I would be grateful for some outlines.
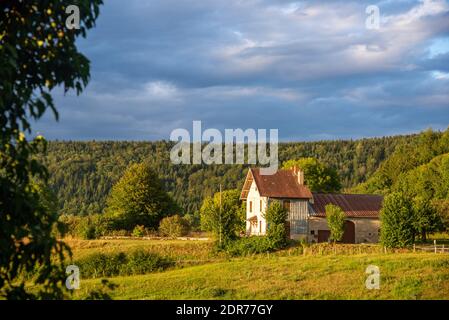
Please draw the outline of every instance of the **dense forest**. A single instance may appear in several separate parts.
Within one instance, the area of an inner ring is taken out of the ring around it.
[[[364,193],[369,193],[386,194],[397,191],[402,192],[412,197],[420,196],[430,199],[449,199],[449,129],[444,132],[437,132],[429,130],[423,132],[413,139],[406,141],[397,147],[394,153],[388,157],[368,180],[352,189],[353,192]]]
[[[163,182],[166,188],[185,213],[192,213],[198,210],[203,199],[217,191],[220,183],[224,189],[240,188],[244,180],[248,165],[175,165],[171,163],[169,153],[173,143],[165,141],[149,142],[95,141],[84,142],[74,141],[50,141],[47,150],[42,157],[50,172],[50,184],[58,199],[61,212],[65,214],[84,215],[102,213],[105,207],[107,197],[112,187],[132,163],[148,161]],[[314,157],[338,171],[343,189],[347,190],[367,180],[394,151],[399,146],[411,144],[419,135],[407,135],[378,138],[370,138],[358,140],[347,140],[281,143],[279,147],[279,161],[282,163],[288,160],[303,157]]]

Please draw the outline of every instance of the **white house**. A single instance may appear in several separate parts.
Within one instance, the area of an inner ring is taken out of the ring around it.
[[[251,235],[266,235],[267,225],[264,215],[271,201],[275,200],[281,201],[288,212],[286,227],[292,239],[305,239],[310,242],[327,242],[330,234],[325,215],[325,207],[328,203],[340,206],[346,214],[345,233],[343,237],[343,242],[350,243],[377,242],[380,229],[379,213],[383,197],[375,195],[347,194],[334,194],[312,193],[304,183],[304,172],[296,167],[289,170],[278,170],[276,174],[270,175],[261,175],[259,169],[255,168],[249,169],[241,194],[241,199],[246,202],[246,234]]]

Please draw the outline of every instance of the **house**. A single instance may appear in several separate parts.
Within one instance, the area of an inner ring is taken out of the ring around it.
[[[330,234],[326,220],[325,207],[328,203],[340,206],[347,217],[345,224],[345,230],[342,242],[349,243],[372,243],[378,241],[380,229],[379,213],[382,203],[383,197],[375,195],[353,194],[312,193],[304,182],[304,172],[300,169],[295,167],[287,170],[278,170],[274,175],[261,175],[258,168],[249,169],[241,194],[241,200],[246,201],[246,231],[248,235],[266,235],[267,225],[264,215],[271,201],[276,200],[281,201],[288,212],[286,227],[292,239],[304,239],[309,242],[327,242]]]

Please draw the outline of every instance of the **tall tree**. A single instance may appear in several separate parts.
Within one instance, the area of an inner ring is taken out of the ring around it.
[[[241,203],[239,190],[234,189],[215,193],[213,197],[208,197],[204,200],[200,210],[201,226],[203,230],[212,232],[217,241],[218,247],[221,248],[230,240],[234,239],[237,233],[241,230],[244,223],[243,213],[244,211],[244,207]]]
[[[305,183],[312,191],[317,192],[333,192],[341,190],[341,186],[337,172],[332,168],[327,166],[315,158],[308,157],[310,158],[302,158],[294,160],[289,160],[284,163],[283,166],[284,169],[289,169],[295,166],[297,166],[304,171],[304,177]]]
[[[9,298],[29,298],[33,297],[18,277],[19,273],[34,270],[38,265],[39,274],[36,281],[40,288],[39,295],[43,297],[59,297],[63,294],[60,286],[65,276],[62,264],[65,246],[54,238],[51,232],[57,220],[57,214],[48,210],[40,201],[39,192],[31,181],[35,179],[46,182],[48,177],[47,169],[33,156],[46,147],[45,141],[41,135],[30,141],[26,138],[32,134],[31,122],[40,119],[47,110],[51,109],[57,119],[57,112],[50,93],[53,88],[62,87],[66,93],[69,89],[76,89],[78,95],[87,84],[89,77],[89,61],[76,48],[75,41],[77,37],[86,35],[87,29],[92,28],[98,15],[101,0],[80,0],[42,1],[38,0],[20,1],[7,0],[1,2],[0,9],[0,153],[0,295]],[[69,29],[66,23],[67,18],[66,7],[76,3],[81,12],[79,29]],[[55,263],[51,256],[52,252],[56,253],[60,263]]]
[[[142,225],[156,230],[161,219],[169,215],[175,214],[180,210],[165,190],[163,184],[147,162],[138,164],[133,164],[128,168],[122,177],[112,189],[107,202],[106,214],[113,218],[117,227],[131,230],[137,225]]]
[[[396,192],[388,195],[384,198],[383,207],[380,214],[381,218],[381,241],[384,246],[392,248],[409,246],[414,243],[415,233],[414,221],[415,219],[413,205],[412,201],[405,195],[402,193]]]
[[[288,216],[288,212],[283,206],[280,201],[273,200],[269,205],[265,214],[265,218],[267,223],[267,237],[271,244],[272,248],[278,249],[287,246],[287,240],[289,236],[286,229],[286,221]]]
[[[427,238],[427,234],[442,229],[442,221],[436,209],[432,204],[430,200],[423,198],[425,197],[418,196],[413,200],[414,214],[414,227],[417,233],[421,235],[421,240],[425,241]]]

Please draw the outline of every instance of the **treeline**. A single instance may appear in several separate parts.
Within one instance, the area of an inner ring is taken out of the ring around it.
[[[50,172],[50,185],[57,197],[60,210],[63,214],[84,215],[103,213],[106,206],[106,199],[112,187],[132,163],[148,162],[162,181],[166,189],[181,208],[182,213],[192,213],[198,211],[204,198],[214,195],[221,183],[223,189],[240,188],[244,180],[248,165],[173,165],[170,160],[170,153],[173,143],[165,141],[149,142],[91,141],[87,142],[73,141],[51,141],[46,152],[42,157]],[[413,135],[353,140],[283,143],[279,147],[279,162],[305,157],[314,157],[336,170],[339,176],[343,189],[351,188],[366,180],[379,168],[380,164],[392,154],[397,146],[411,143],[419,136]]]

